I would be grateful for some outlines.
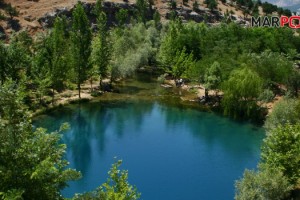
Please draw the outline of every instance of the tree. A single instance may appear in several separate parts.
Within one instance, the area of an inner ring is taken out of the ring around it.
[[[146,25],[142,23],[138,23],[133,26],[122,29],[117,29],[113,30],[111,34],[112,46],[112,58],[110,63],[111,81],[113,81],[119,78],[124,78],[132,75],[138,67],[149,65],[150,62],[155,59],[155,57],[159,43],[159,31],[155,27],[153,22]]]
[[[97,18],[98,30],[97,36],[93,39],[92,44],[91,60],[92,64],[98,68],[98,72],[100,79],[100,85],[101,87],[102,79],[107,76],[108,70],[109,62],[111,58],[111,45],[109,41],[109,33],[107,29],[107,19],[106,15],[102,10],[101,12],[99,9]]]
[[[216,1],[217,0],[205,0],[205,4],[206,3],[208,8],[212,11],[217,8],[217,4],[218,5]]]
[[[128,171],[123,170],[119,170],[120,166],[123,162],[120,160],[115,163],[112,166],[109,172],[108,173],[109,177],[106,182],[99,187],[96,191],[91,192],[81,195],[77,195],[72,199],[75,200],[103,200],[101,199],[110,200],[136,200],[140,198],[141,194],[138,192],[136,187],[131,186],[128,182]]]
[[[153,19],[155,23],[156,28],[160,27],[161,26],[160,19],[161,21],[161,17],[158,11],[155,11],[154,16],[153,14]]]
[[[181,78],[188,69],[189,68],[194,65],[193,54],[188,54],[187,55],[186,50],[185,47],[182,51],[178,51],[175,56],[173,63],[172,61],[171,73],[174,77],[176,79]]]
[[[147,15],[149,4],[150,3],[146,0],[138,0],[136,1],[137,11],[137,16],[139,21],[144,23],[145,24],[147,19]]]
[[[17,40],[13,39],[12,38],[10,44],[7,48],[7,66],[6,66],[8,70],[8,77],[17,82],[18,82],[25,79],[26,75],[30,74],[31,52],[28,51],[28,47],[27,47],[21,42]],[[16,35],[12,36],[16,38]]]
[[[176,8],[177,8],[177,4],[175,0],[171,0],[169,3],[170,7],[171,10],[175,12]]]
[[[290,61],[284,56],[279,53],[270,51],[270,49],[259,54],[251,53],[253,54],[247,54],[243,59],[242,57],[242,62],[245,62],[249,67],[257,72],[267,85],[276,83],[283,84],[287,84],[289,79],[293,73],[293,65],[291,61]],[[270,44],[271,47],[274,44]],[[270,42],[265,42],[268,43]]]
[[[10,19],[12,20],[16,15],[17,17],[19,13],[15,7],[13,7],[10,3],[6,5],[5,10],[6,11],[9,16],[10,14]]]
[[[214,90],[219,88],[221,81],[221,70],[220,65],[217,61],[213,63],[210,68],[207,69],[204,78],[205,92],[205,96],[207,99],[208,95],[208,90]]]
[[[242,179],[237,181],[235,185],[236,191],[235,200],[280,200],[285,199],[290,196],[290,193],[292,189],[292,185],[288,181],[288,180],[279,169],[274,169],[266,168],[257,172],[250,170],[245,171]]]
[[[300,88],[300,72],[298,70],[294,70],[294,72],[288,77],[288,81],[287,82],[288,88],[295,97],[298,97],[298,92]]]
[[[49,46],[48,48],[48,52],[49,78],[52,89],[52,105],[54,102],[54,97],[55,93],[54,90],[62,90],[64,83],[65,80],[66,82],[67,74],[69,73],[67,60],[67,56],[65,56],[69,53],[67,51],[68,49],[66,48],[68,39],[66,36],[66,19],[64,18],[57,17],[55,20],[54,27],[48,38],[46,38],[46,42]]]
[[[244,19],[246,19],[250,13],[251,12],[247,9],[244,9],[243,11]]]
[[[224,109],[224,114],[226,115],[233,116],[234,118],[243,117],[241,118],[249,117],[253,117],[257,116],[258,112],[258,108],[256,100],[262,90],[262,81],[258,74],[250,69],[246,67],[240,69],[234,70],[231,74],[228,80],[224,82],[223,87],[224,97],[222,100],[222,105]]]
[[[126,22],[128,17],[128,10],[122,8],[117,12],[116,16],[116,20],[117,18],[118,24],[119,26],[123,26]]]
[[[8,76],[9,72],[7,61],[7,49],[1,41],[0,44],[0,82],[2,86],[4,83],[4,82]]]
[[[195,0],[195,2],[193,4],[193,10],[196,11],[199,9],[199,4],[197,0]]]
[[[73,18],[73,22],[71,35],[71,39],[72,65],[76,75],[77,79],[77,85],[79,98],[81,98],[81,83],[87,79],[87,75],[88,71],[90,68],[90,63],[88,62],[91,52],[91,42],[92,36],[90,27],[88,19],[81,2],[78,2],[72,14]]]
[[[262,7],[263,11],[266,15],[271,14],[276,11],[277,11],[278,7],[277,9],[277,6],[267,2],[263,2],[265,3],[262,3]]]
[[[291,184],[296,184],[300,179],[300,147],[300,124],[293,125],[289,124],[280,125],[275,129],[271,130],[268,135],[264,142],[262,149],[261,158],[263,163],[265,163],[269,167],[273,169],[280,169],[283,173],[284,176],[286,176]]]
[[[1,12],[0,13],[0,21],[3,20],[7,19],[6,18],[5,15]],[[1,6],[1,2],[0,4]],[[0,36],[1,36],[1,35],[0,34]]]
[[[1,142],[0,161],[0,199],[43,199],[48,200],[61,198],[60,190],[67,186],[67,181],[78,179],[81,175],[74,170],[65,168],[69,163],[63,159],[66,147],[65,145],[60,143],[61,137],[60,133],[66,126],[61,127],[60,131],[49,133],[44,129],[40,128],[34,129],[31,123],[29,114],[22,104],[24,93],[17,89],[17,85],[10,81],[0,87],[0,138]]]
[[[286,124],[295,124],[300,123],[300,104],[299,100],[293,99],[282,99],[282,100],[275,104],[274,108],[270,114],[266,119],[264,127],[265,127],[267,131],[270,131],[276,129],[279,125],[283,126]]]

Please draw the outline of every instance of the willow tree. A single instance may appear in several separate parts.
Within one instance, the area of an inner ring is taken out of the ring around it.
[[[257,104],[257,99],[262,90],[263,83],[261,79],[257,73],[246,67],[244,67],[233,71],[227,81],[225,81],[222,87],[224,93],[224,97],[222,100],[222,105],[224,109],[224,114],[237,118],[242,117],[240,118],[255,117],[258,113],[259,108]]]
[[[87,79],[87,75],[89,70],[91,66],[89,62],[89,58],[91,53],[91,43],[92,35],[90,25],[88,19],[81,2],[78,2],[72,14],[72,20],[73,26],[72,24],[71,41],[72,63],[72,64],[74,71],[75,71],[78,91],[79,98],[81,98],[81,83]]]

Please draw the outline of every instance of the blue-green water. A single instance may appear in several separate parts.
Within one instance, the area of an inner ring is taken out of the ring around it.
[[[142,194],[142,200],[228,200],[234,198],[234,181],[241,177],[245,168],[253,169],[257,165],[259,158],[261,141],[264,136],[263,130],[247,123],[238,123],[211,113],[206,113],[191,109],[167,106],[154,101],[150,102],[140,101],[124,102],[116,101],[114,102],[98,102],[67,106],[38,118],[35,124],[53,130],[57,129],[62,122],[69,122],[71,127],[63,137],[63,142],[68,145],[66,157],[72,167],[82,172],[83,178],[76,182],[71,182],[69,187],[63,191],[63,196],[70,197],[74,194],[93,190],[106,180],[108,171],[115,158],[123,160],[122,168],[129,170],[129,182],[137,187]]]

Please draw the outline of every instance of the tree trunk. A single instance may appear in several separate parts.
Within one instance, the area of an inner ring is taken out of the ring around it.
[[[208,90],[209,89],[205,88],[205,98],[206,102],[208,98]]]
[[[77,85],[78,87],[78,91],[79,99],[81,99],[81,90],[80,83],[79,81]]]
[[[52,88],[52,105],[54,105],[54,94],[55,96],[54,92],[54,88]]]
[[[93,79],[91,78],[90,80],[91,92],[93,92]]]

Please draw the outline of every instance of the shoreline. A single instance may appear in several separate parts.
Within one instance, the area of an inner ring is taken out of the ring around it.
[[[172,97],[181,99],[178,101],[182,106],[207,112],[212,112],[216,114],[221,114],[220,110],[220,106],[218,102],[210,102],[200,103],[201,97],[205,96],[205,92],[204,86],[200,84],[190,83],[185,83],[178,87],[177,87],[174,79],[169,79],[171,80],[166,80],[162,83],[143,83],[146,84],[157,84],[155,89],[155,87],[148,89],[148,90],[153,91],[157,89],[165,90],[169,94],[148,95],[150,94],[130,94],[119,92],[104,92],[99,90],[99,81],[94,81],[92,85],[88,82],[82,83],[81,94],[81,99],[79,99],[78,94],[78,90],[73,90],[67,89],[60,93],[55,93],[55,102],[53,106],[52,103],[47,104],[47,107],[42,107],[37,109],[31,113],[31,117],[35,117],[51,111],[56,109],[60,107],[81,102],[100,101],[117,101],[140,100],[156,100],[165,103],[165,101]],[[268,110],[266,117],[270,114],[275,104],[280,101],[284,97],[276,95],[272,101],[268,103],[260,104]],[[130,87],[130,78],[116,83],[113,87]],[[216,91],[210,90],[208,94],[211,97],[215,99]],[[92,96],[92,90],[99,93],[101,95]],[[217,91],[219,95],[223,93],[221,91]],[[251,122],[256,124],[258,122]],[[143,88],[146,92],[147,89]]]

